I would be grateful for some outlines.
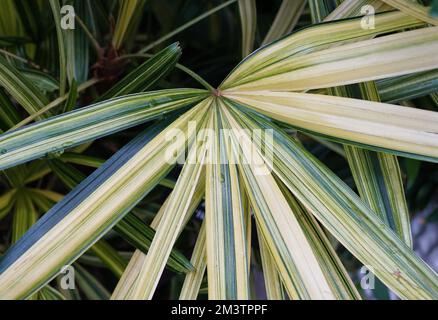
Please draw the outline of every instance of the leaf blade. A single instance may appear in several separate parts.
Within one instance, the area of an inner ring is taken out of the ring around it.
[[[117,98],[99,103],[55,117],[29,125],[25,127],[0,135],[0,149],[4,151],[0,156],[0,168],[3,169],[38,158],[47,154],[59,152],[63,150],[97,138],[153,119],[201,100],[204,96],[204,90],[182,90],[176,89],[136,94]]]
[[[241,91],[234,93],[223,92],[225,96],[277,120],[285,122],[293,126],[328,136],[339,138],[348,143],[358,143],[365,146],[373,146],[411,156],[417,156],[436,162],[438,157],[438,142],[437,135],[438,113],[429,111],[369,101],[348,98],[302,93],[262,91],[250,92]]]
[[[92,174],[52,208],[50,212],[45,214],[27,233],[15,246],[9,249],[0,262],[0,297],[18,298],[27,296],[52,278],[60,270],[60,266],[72,261],[95,242],[116,223],[146,194],[168,173],[172,166],[167,160],[165,147],[171,143],[166,141],[166,136],[171,129],[184,129],[189,119],[197,119],[202,111],[202,104],[186,113],[158,135],[153,131],[142,135],[126,148],[122,149],[111,159]],[[185,140],[174,148],[178,155],[182,152]],[[45,252],[51,252],[50,256],[45,256]]]

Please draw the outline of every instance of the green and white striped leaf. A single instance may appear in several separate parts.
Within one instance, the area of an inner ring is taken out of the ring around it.
[[[242,31],[242,56],[245,57],[252,52],[254,44],[255,35],[257,26],[257,21],[256,0],[238,0],[239,11]]]
[[[320,1],[316,0],[309,0],[309,8],[311,20],[312,24],[320,23],[324,18],[328,16],[332,8],[333,3],[329,1],[324,0]]]
[[[282,0],[280,7],[271,26],[262,43],[263,46],[273,41],[278,39],[282,36],[289,33],[293,30],[297,23],[305,7],[307,0]]]
[[[412,238],[411,234],[409,214],[406,202],[399,164],[396,156],[380,152],[378,153],[353,146],[345,145],[344,150],[356,185],[362,198],[370,207],[375,212],[379,215],[382,220],[403,239],[409,247],[412,247]],[[353,85],[342,87],[328,88],[328,92],[332,95],[355,98],[372,101],[380,102],[380,97],[374,82],[361,83],[357,86]],[[347,17],[354,12],[344,10],[342,16],[337,17]],[[322,16],[318,15],[313,17],[318,21],[322,20]],[[334,18],[329,16],[325,20]],[[375,4],[366,3],[369,6]]]
[[[186,130],[189,120],[197,121],[202,118],[205,111],[205,104],[200,104],[179,118],[163,131],[156,136],[159,127],[142,134],[130,144],[120,150],[105,164],[94,172],[58,203],[35,224],[2,258],[0,262],[0,298],[7,299],[26,297],[53,278],[60,270],[62,266],[72,262],[109,230],[128,212],[167,174],[174,164],[169,158],[168,152],[169,146],[177,157],[185,148],[185,137],[176,142],[168,141],[168,133],[177,130]]]
[[[146,254],[147,253],[156,231],[146,224],[131,211],[125,216],[115,225],[113,229],[115,231],[129,243]],[[50,167],[53,171],[64,183],[68,187],[72,189],[83,180],[86,178],[81,171],[57,159],[50,160]],[[183,254],[173,249],[170,255],[168,263],[168,267],[175,272],[182,273],[192,271],[193,267]],[[100,259],[107,261],[110,267],[119,277],[127,265],[118,256],[113,259]],[[94,247],[103,241],[101,240],[90,248],[95,253],[103,251],[98,248],[94,251]],[[199,190],[196,194],[196,199],[200,199]],[[89,165],[90,163],[79,162],[79,164],[85,165]],[[66,160],[66,155],[62,154],[62,160]],[[43,208],[44,211],[48,211],[49,208]],[[60,199],[52,199],[56,202]],[[111,256],[115,256],[114,250]],[[98,167],[103,163],[99,162]],[[82,158],[87,156],[81,155]],[[116,268],[112,268],[115,264]]]
[[[196,300],[203,280],[206,268],[207,263],[206,248],[206,241],[205,222],[203,222],[199,231],[198,235],[193,251],[192,256],[190,261],[194,268],[192,272],[187,273],[180,293],[179,300]]]
[[[297,128],[337,139],[349,144],[358,144],[367,148],[373,148],[408,156],[438,162],[438,113],[430,111],[356,99],[303,93],[260,91],[239,91],[233,93],[223,92],[223,95],[261,113],[273,118],[287,123]]]
[[[137,19],[141,17],[141,13],[146,2],[146,0],[120,0],[120,6],[119,11],[115,28],[112,43],[115,49],[119,49],[122,45],[124,41],[127,32],[129,28]]]
[[[111,245],[103,239],[101,239],[93,245],[90,250],[95,256],[99,258],[108,269],[111,270],[116,277],[120,277],[127,263]],[[60,201],[63,197],[63,196],[49,190],[33,189],[27,189],[33,202],[44,212],[49,211],[53,204]],[[82,180],[85,179],[80,171],[73,171],[71,175],[74,178],[70,178],[68,183],[66,183],[68,187],[73,188]],[[63,172],[59,175],[64,182],[64,178],[65,172],[72,168],[66,167]],[[50,167],[55,168],[54,172],[60,168],[63,163]],[[76,184],[75,177],[78,176],[78,181]],[[59,170],[55,173],[58,174]]]
[[[59,89],[59,95],[62,96],[65,94],[67,85],[67,75],[71,74],[74,58],[70,53],[68,58],[67,55],[67,50],[65,40],[66,32],[68,31],[62,29],[61,24],[61,9],[60,5],[59,0],[49,0],[50,5],[56,30],[59,56],[59,76],[60,80]],[[73,60],[69,59],[73,58]]]
[[[380,0],[399,10],[426,22],[433,25],[438,26],[438,19],[431,16],[429,12],[430,12],[430,8],[424,6],[420,4],[416,1],[410,0]]]
[[[114,226],[114,230],[119,233],[122,237],[136,248],[140,250],[145,254],[147,254],[155,234],[155,230],[146,224],[132,212],[126,215],[121,221]],[[194,267],[181,252],[173,248],[168,260],[167,265],[172,271],[179,273],[185,273],[193,271]]]
[[[332,290],[336,294],[336,298],[342,300],[360,300],[361,297],[334,249],[324,232],[316,220],[295,198],[281,181],[277,180],[278,183],[281,190],[306,236],[321,267]]]
[[[409,247],[412,247],[412,241],[409,212],[407,207],[402,179],[399,164],[396,156],[390,154],[379,152],[375,152],[352,146],[345,145],[344,148],[350,168],[361,198],[369,205],[371,209],[379,215],[382,220],[403,239]],[[360,98],[365,100],[374,101],[380,101],[374,82],[361,83],[357,89],[354,85],[347,87],[340,87],[329,89],[330,93],[339,96]]]
[[[13,65],[7,61],[4,57],[0,55],[0,86],[4,87],[7,92],[31,115],[48,104],[48,100],[36,86]]]
[[[438,91],[438,69],[417,73],[376,81],[376,83],[381,100],[388,103],[395,103],[420,97]]]
[[[161,220],[157,227],[155,236],[145,258],[141,259],[141,264],[137,266],[140,269],[133,275],[137,278],[133,283],[128,280],[132,275],[128,266],[126,276],[128,281],[133,285],[125,289],[124,285],[125,277],[121,279],[113,294],[112,299],[152,299],[155,290],[171,251],[178,236],[186,222],[192,200],[203,168],[206,151],[208,144],[206,132],[203,130],[211,120],[210,112],[205,112],[206,107],[210,106],[212,102],[212,97],[199,104],[204,112],[202,116],[197,118],[200,128],[200,132],[198,136],[188,137],[189,141],[193,138],[194,140],[188,153],[187,158],[180,175],[166,205],[163,211]],[[135,260],[130,263],[137,264]]]
[[[241,197],[242,193],[238,174],[230,144],[226,144],[227,137],[223,127],[223,120],[219,112],[220,101],[216,101],[213,111],[213,123],[212,132],[214,136],[210,138],[210,145],[208,149],[206,172],[206,198],[205,215],[207,256],[208,293],[209,299],[220,300],[247,300],[249,296],[249,271],[247,257],[248,253],[244,210]]]
[[[134,286],[140,273],[142,265],[143,265],[147,257],[147,252],[145,253],[139,250],[136,250],[133,255],[124,273],[112,295],[112,299],[122,299],[128,295],[130,291]],[[205,178],[200,178],[188,210],[184,220],[183,225],[187,225],[186,224],[196,209],[203,198],[205,193]],[[156,230],[162,219],[165,211],[170,200],[170,195],[160,208],[158,212],[155,216],[150,226],[154,230]]]
[[[308,61],[313,59],[315,63],[322,63],[327,57],[318,52],[323,51],[328,53],[341,49],[332,48],[331,51],[324,51],[331,47],[337,46],[366,38],[371,38],[374,36],[407,28],[411,28],[420,26],[424,23],[401,12],[380,13],[375,16],[375,29],[365,29],[360,26],[361,18],[357,18],[332,22],[311,26],[296,32],[260,49],[249,56],[240,63],[228,76],[220,86],[222,90],[231,88],[236,89],[237,86],[273,74],[282,74],[287,70],[286,66],[296,63],[296,67],[304,67]],[[353,56],[360,57],[366,52],[359,52],[356,47],[349,52]],[[345,56],[332,55],[332,60],[340,62]],[[377,51],[376,47],[372,46],[371,51]],[[301,62],[302,57],[306,55],[306,60]],[[291,86],[290,90],[296,89]],[[321,64],[320,68],[326,65]],[[366,42],[368,47],[370,42]]]
[[[10,132],[0,135],[0,166],[1,170],[50,154],[59,153],[66,149],[80,144],[139,124],[147,121],[161,117],[169,112],[177,110],[192,104],[202,99],[206,95],[206,91],[194,89],[174,89],[129,95],[102,102],[38,122]]]
[[[232,144],[233,151],[243,178],[248,196],[255,215],[256,221],[274,259],[289,297],[296,299],[335,299],[335,294],[331,289],[305,235],[277,184],[266,164],[254,147],[252,140],[247,131],[243,131],[241,127],[223,104],[221,108],[226,124],[225,128],[230,129],[230,137],[226,141]]]
[[[86,33],[83,28],[77,27],[74,31],[74,36],[69,38],[69,42],[67,42],[67,47],[73,47],[74,53],[74,78],[78,85],[83,83],[87,80],[89,71],[90,53],[90,45]],[[80,18],[82,22],[88,26],[93,26],[93,15],[92,8],[89,2],[83,1],[76,1],[74,5],[76,17]],[[76,19],[76,23],[78,23],[78,19]]]
[[[285,300],[286,298],[283,287],[280,275],[278,271],[276,266],[275,261],[269,250],[269,248],[264,237],[257,224],[257,232],[261,258],[263,271],[264,280],[267,298],[269,300]]]
[[[273,142],[256,140],[259,149],[268,147],[261,144],[268,143],[273,149],[274,159],[272,163],[267,162],[276,174],[294,195],[300,203],[316,217],[328,231],[340,241],[353,255],[370,268],[379,278],[384,283],[399,296],[406,299],[436,299],[438,295],[438,275],[407,246],[372,210],[333,173],[282,130],[263,118],[252,114],[243,114],[238,111],[238,118],[242,126],[249,129],[255,128],[272,129],[274,134]]]
[[[345,146],[346,155],[361,198],[368,204],[391,229],[395,231],[404,242],[410,247],[412,246],[412,240],[409,213],[406,202],[399,164],[396,156],[379,152],[368,151],[361,148],[350,146]]]
[[[434,54],[438,49],[438,27],[429,27],[356,42],[342,45],[303,55],[293,55],[257,70],[257,66],[249,67],[251,74],[233,81],[229,78],[221,85],[221,89],[227,89],[228,91],[245,90],[299,91],[337,86],[379,79],[423,71],[438,68],[438,57]],[[275,48],[276,43],[255,54],[253,60],[257,61],[271,50],[278,54],[286,54],[286,50],[282,48]],[[254,63],[251,59],[241,63],[241,67]],[[267,59],[263,57],[261,62],[265,63]],[[362,29],[357,24],[356,29]],[[236,69],[231,76],[240,69]]]
[[[168,73],[169,71],[173,69],[181,54],[181,50],[178,43],[174,43],[153,56],[127,75],[115,85],[110,88],[107,92],[102,95],[98,100],[101,101],[120,96],[132,93],[142,92],[149,88]]]

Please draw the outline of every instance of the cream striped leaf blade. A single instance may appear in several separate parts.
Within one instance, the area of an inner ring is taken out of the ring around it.
[[[121,299],[127,296],[136,284],[137,279],[142,272],[142,266],[147,257],[147,253],[146,253],[136,249],[124,273],[112,295],[112,299]],[[187,225],[186,224],[200,203],[204,196],[205,184],[205,180],[204,173],[197,186],[190,202],[190,205],[185,215],[183,225]],[[162,219],[170,199],[170,195],[155,216],[150,226],[152,229],[156,230]],[[156,278],[149,278],[150,281],[156,281]],[[189,275],[199,270],[195,270],[191,273],[187,273]],[[179,230],[181,233],[182,229]]]
[[[149,249],[150,245],[155,234],[155,231],[132,212],[128,212],[114,227],[113,230],[126,240],[126,241],[146,254]],[[50,167],[55,175],[57,175],[64,183],[68,187],[72,189],[83,180],[86,178],[82,172],[70,165],[58,159],[50,159]],[[183,254],[174,249],[170,255],[167,266],[173,271],[179,273],[193,270],[193,267]],[[65,159],[64,153],[60,159]],[[51,208],[43,210],[46,212]]]
[[[366,148],[434,162],[438,162],[438,113],[429,111],[363,100],[306,93],[262,91],[244,91],[230,92],[224,91],[223,95],[243,105],[275,119],[289,124],[301,130],[307,131],[329,137],[347,144],[359,145]]]
[[[66,45],[66,41],[68,34],[68,30],[63,29],[60,23],[56,23],[57,21],[61,21],[61,5],[59,0],[49,0],[49,1],[56,30],[58,51],[59,55],[59,76],[60,80],[59,89],[59,95],[62,96],[65,94],[67,85],[67,77],[70,81],[72,80],[73,68],[74,59],[72,59],[72,51],[68,52]]]
[[[206,268],[207,259],[206,254],[206,241],[205,226],[205,222],[203,222],[198,234],[198,236],[195,244],[190,262],[194,266],[195,270],[187,274],[184,281],[180,294],[179,299],[182,300],[196,300],[200,289]]]
[[[181,50],[178,43],[174,43],[154,55],[132,71],[106,92],[99,97],[99,101],[103,101],[112,98],[132,93],[142,92],[151,87],[173,69],[181,54]]]
[[[11,63],[7,61],[4,57],[0,55],[0,85],[5,88],[8,93],[31,115],[47,105],[48,101],[42,92]]]
[[[283,287],[281,278],[276,266],[275,261],[270,252],[267,243],[258,227],[257,230],[257,235],[258,240],[263,272],[266,294],[268,300],[285,300],[286,296]]]
[[[361,198],[379,215],[382,220],[403,239],[408,246],[412,247],[412,240],[409,214],[406,202],[400,167],[396,156],[387,153],[370,151],[362,148],[349,145],[344,145],[345,152],[350,168]],[[360,83],[358,86],[354,85],[329,89],[330,92],[335,95],[348,97],[350,96],[372,101],[379,101],[379,96],[374,82]]]
[[[344,151],[357,188],[361,197],[385,222],[394,231],[404,240],[407,245],[411,247],[412,244],[409,215],[406,202],[399,164],[396,156],[390,154],[379,152],[375,152],[358,147],[349,145],[344,145]],[[374,81],[326,89],[330,95],[349,97],[373,101],[380,102],[380,97]],[[327,21],[333,19],[335,14],[339,18],[354,15],[351,11],[338,9],[323,20]],[[320,22],[324,17],[319,13],[312,12],[312,18]],[[353,2],[374,7],[375,3],[356,1],[346,1]]]
[[[276,75],[281,74],[294,67],[293,63],[301,60],[306,55],[306,60],[296,66],[303,67],[305,63],[311,66],[311,61],[321,63],[321,56],[316,53],[331,49],[328,53],[332,52],[338,47],[358,40],[369,39],[375,36],[404,29],[422,26],[423,22],[401,12],[375,14],[375,29],[363,29],[360,24],[361,18],[353,18],[314,25],[300,30],[284,37],[255,51],[239,63],[223,82],[220,87],[223,90],[237,87],[256,79],[260,79],[264,76]],[[344,53],[362,57],[363,52],[357,52],[357,48],[352,48]],[[325,59],[329,58],[334,61],[341,61],[346,58],[341,56],[337,59],[337,55],[323,55]],[[369,51],[376,51],[374,45]],[[404,37],[407,32],[403,32],[400,36]],[[366,46],[370,47],[370,43],[366,41]],[[279,91],[278,80],[276,87]],[[295,90],[293,86],[288,90]],[[372,69],[373,73],[378,69]]]
[[[170,90],[153,91],[145,93],[133,94],[101,102],[29,125],[0,135],[0,166],[1,170],[48,155],[58,153],[75,146],[148,121],[159,118],[173,111],[187,107],[201,100],[207,95],[207,91],[196,89],[168,89]]]
[[[305,235],[286,200],[282,195],[281,191],[275,181],[274,176],[269,173],[269,169],[263,161],[257,151],[252,148],[251,138],[245,133],[239,135],[241,129],[222,102],[221,111],[226,122],[225,127],[230,130],[230,138],[224,142],[230,144],[237,160],[238,166],[241,173],[251,206],[253,208],[256,221],[280,272],[285,289],[290,297],[294,299],[335,299],[336,295],[327,280],[320,265],[317,260]],[[209,252],[207,247],[207,257]]]
[[[69,210],[86,198],[93,190],[124,163],[135,151],[139,149],[158,132],[159,129],[163,129],[161,124],[158,128],[143,133],[141,136],[124,147],[107,162],[80,184],[61,201],[43,216],[29,231],[16,245],[12,247],[1,257],[0,264],[0,272],[2,273],[20,257],[30,249],[35,242],[59,223],[68,215]],[[5,278],[0,273],[0,280]]]
[[[206,243],[208,255],[207,267],[209,299],[245,300],[249,298],[249,276],[246,256],[249,249],[246,245],[246,231],[241,188],[237,168],[233,160],[232,149],[226,143],[227,138],[223,129],[223,122],[220,112],[220,107],[216,104],[213,110],[213,127],[214,137],[211,138],[206,172],[207,176],[206,189],[205,226],[207,238]]]
[[[253,49],[257,23],[256,0],[239,0],[238,3],[239,10],[241,23],[242,33],[242,56],[244,57],[251,53]]]
[[[382,1],[395,8],[410,15],[415,17],[428,23],[433,25],[438,26],[438,20],[436,17],[432,17],[430,13],[430,7],[423,6],[423,5],[418,3],[418,1],[406,0],[382,0]]]
[[[305,234],[322,269],[332,289],[336,294],[336,299],[347,300],[360,300],[361,297],[350,277],[347,271],[338,257],[336,252],[326,235],[324,231],[313,216],[307,211],[305,207],[301,205],[283,183],[278,178],[276,180],[281,190]]]
[[[395,103],[412,99],[427,95],[438,91],[438,69],[396,77],[379,80],[376,83],[381,100],[388,103]]]

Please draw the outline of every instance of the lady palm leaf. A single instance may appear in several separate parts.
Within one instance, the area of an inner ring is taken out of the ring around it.
[[[259,78],[259,75],[266,77],[266,71],[276,69],[272,74],[279,74],[284,72],[286,68],[280,68],[290,62],[294,62],[304,55],[318,59],[318,52],[333,46],[361,39],[406,28],[421,26],[423,22],[402,13],[396,12],[392,12],[375,15],[375,29],[364,29],[360,27],[360,18],[346,20],[334,21],[329,23],[308,27],[274,42],[266,46],[255,52],[242,61],[224,81],[221,86],[222,89],[232,88],[248,79],[252,79]],[[332,55],[333,61],[340,61],[346,57]],[[350,54],[362,57],[363,55],[358,53],[356,49],[351,49]],[[373,51],[378,48],[370,48],[367,42],[369,51]],[[343,70],[349,64],[345,63]],[[288,90],[294,90],[291,86]],[[310,55],[313,51],[315,55]],[[403,32],[400,36],[404,37]],[[302,67],[303,63],[298,66]]]
[[[0,168],[3,169],[53,153],[61,153],[66,149],[100,137],[144,122],[162,117],[168,113],[188,106],[200,100],[206,96],[206,91],[194,89],[175,89],[169,90],[135,94],[109,100],[83,108],[18,129],[5,134],[0,137]]]
[[[126,95],[131,93],[144,91],[154,85],[156,81],[157,81],[164,77],[169,71],[173,69],[181,54],[181,51],[178,43],[174,43],[153,56],[135,69],[126,76],[109,90],[103,94],[99,99],[101,101],[120,96]]]
[[[355,183],[362,198],[385,222],[394,231],[403,239],[408,246],[412,247],[412,240],[409,217],[398,161],[396,156],[389,154],[381,153],[377,153],[354,146],[344,145],[345,152]],[[327,90],[331,95],[349,97],[380,102],[380,97],[376,87],[375,82],[360,83],[356,88],[354,85],[342,87],[330,88]],[[346,10],[341,13],[337,13],[337,17],[346,17],[355,14]],[[313,18],[318,21],[322,20],[322,15],[312,15]],[[333,17],[327,17],[323,20],[328,21]]]
[[[411,74],[403,76],[379,80],[376,83],[381,100],[388,103],[395,103],[409,100],[427,95],[438,91],[438,70],[434,69],[429,71]]]
[[[174,129],[186,130],[189,120],[197,121],[205,106],[199,105],[174,122],[168,129],[160,133],[151,140],[151,136],[157,134],[156,130],[143,134],[130,145],[118,152],[106,165],[101,167],[75,188],[71,193],[55,206],[41,219],[26,234],[0,261],[0,280],[1,286],[0,296],[14,298],[25,297],[56,275],[62,266],[72,261],[91,245],[116,223],[146,194],[167,174],[173,165],[168,159],[166,147],[172,143],[166,141],[166,133]],[[175,152],[178,156],[184,149],[186,140],[184,140],[173,146]],[[33,260],[29,259],[33,252],[39,252],[41,256],[33,256]],[[118,190],[118,194],[113,192],[109,193],[105,190]],[[39,272],[28,273],[29,268]],[[48,257],[45,252],[52,252]]]
[[[69,55],[69,58],[73,58],[71,54],[68,54],[68,51],[66,47],[66,43],[64,37],[68,31],[64,31],[61,27],[60,23],[55,23],[58,43],[60,71],[60,85],[59,92],[60,96],[64,95],[66,91],[67,81],[67,76],[69,76],[71,82],[72,78],[72,60],[71,59],[67,60]],[[53,15],[54,21],[61,21],[61,9],[60,5],[59,0],[49,0]]]
[[[109,90],[97,104],[36,122],[28,126],[0,135],[0,169],[7,169],[44,156],[57,157],[44,171],[63,171],[61,151],[115,132],[155,119],[164,121],[141,134],[102,165],[54,206],[21,237],[26,225],[32,224],[21,214],[34,204],[42,208],[58,197],[54,193],[32,190],[24,195],[10,192],[0,196],[0,216],[12,207],[16,208],[15,243],[0,260],[0,298],[27,298],[41,288],[41,298],[58,298],[56,292],[43,286],[56,276],[63,265],[73,262],[108,232],[168,174],[185,150],[188,154],[173,190],[150,225],[156,231],[146,253],[137,249],[126,267],[102,241],[94,250],[118,276],[123,273],[111,298],[116,299],[151,299],[176,241],[205,193],[205,216],[192,256],[193,270],[187,274],[180,297],[184,299],[196,299],[207,268],[208,297],[219,299],[250,299],[251,212],[255,220],[269,298],[281,298],[318,299],[360,299],[359,295],[326,235],[325,229],[361,262],[372,268],[374,273],[402,299],[438,299],[438,276],[411,250],[407,214],[400,176],[394,153],[436,162],[438,158],[438,113],[379,102],[374,84],[362,82],[397,77],[403,84],[408,74],[433,72],[438,66],[436,51],[438,47],[437,27],[424,27],[431,21],[409,9],[375,15],[375,29],[360,28],[360,18],[317,24],[269,44],[246,58],[222,83],[217,90],[171,89],[123,95],[144,90],[175,65],[180,52],[176,45],[164,49],[159,55],[137,68]],[[349,145],[346,150],[362,200],[346,184],[269,118],[286,123],[299,130],[348,144],[388,153],[374,153]],[[29,84],[2,58],[0,62],[0,83],[14,100],[32,114],[46,106],[45,96]],[[118,53],[128,32],[141,13],[145,1],[121,1],[110,53]],[[108,298],[110,293],[76,262],[82,290],[88,298]],[[366,88],[358,99],[348,98],[344,88],[325,90],[321,93],[338,93],[338,97],[306,91],[355,84]],[[371,1],[344,1],[331,18],[354,14],[359,6]],[[242,21],[249,27],[244,36],[246,53],[251,47],[255,28],[248,18]],[[67,109],[76,101],[75,86],[72,82]],[[180,116],[167,126],[163,118],[171,112]],[[60,66],[61,92],[64,88],[66,70]],[[169,139],[175,131],[184,133],[183,138]],[[69,184],[69,172],[58,174]],[[97,163],[75,157],[76,163]],[[396,7],[405,1],[385,1]],[[55,15],[59,3],[51,0]],[[269,34],[285,32],[277,27]],[[43,174],[32,173],[34,180]],[[191,128],[191,120],[200,126]],[[8,115],[5,122],[14,123]],[[363,184],[358,183],[361,178],[368,180]]]
[[[122,299],[151,299],[157,286],[159,277],[163,271],[171,250],[181,229],[186,218],[190,213],[190,203],[193,199],[198,182],[203,168],[207,145],[206,137],[201,135],[192,142],[190,148],[184,167],[172,193],[171,194],[165,208],[162,212],[162,217],[156,230],[156,234],[146,257],[138,267],[139,269],[137,277],[130,287],[123,292],[122,289],[117,290],[113,298]],[[201,124],[201,130],[211,123],[211,119],[210,112],[206,116],[197,119]],[[210,106],[212,100],[208,100],[200,104],[199,111],[205,111],[206,107]],[[123,278],[119,284],[119,289],[124,285]]]
[[[370,148],[421,159],[436,162],[438,158],[438,141],[437,137],[438,117],[436,112],[421,110],[362,100],[304,93],[264,91],[224,91],[224,96],[275,119],[288,123],[297,128],[337,139],[346,143],[355,144]]]
[[[239,0],[238,3],[241,20],[242,32],[242,56],[244,57],[251,53],[253,48],[254,41],[256,30],[257,23],[256,18],[257,17],[256,12],[256,0]]]
[[[231,135],[228,148],[232,148],[243,176],[246,190],[258,224],[280,271],[282,279],[289,296],[293,298],[310,299],[333,299],[335,295],[325,278],[320,266],[312,253],[312,249],[286,201],[281,195],[281,191],[277,185],[273,176],[267,173],[260,173],[268,169],[261,159],[256,150],[251,148],[252,144],[249,137],[243,133],[240,137],[235,132],[239,132],[240,128],[223,104],[221,110],[226,122],[225,128],[231,129]]]
[[[341,262],[337,257],[332,245],[314,217],[301,205],[282,182],[281,183],[278,178],[277,181],[282,191],[301,227],[305,233],[315,255],[318,260],[329,283],[335,293],[336,291],[337,299],[350,300],[356,299],[360,300],[361,297]]]
[[[412,242],[409,217],[400,170],[396,156],[380,152],[376,153],[375,152],[352,146],[345,145],[344,148],[348,162],[360,194],[362,198],[380,217],[393,230],[403,239],[408,246],[412,247]],[[379,96],[374,82],[368,82],[359,85],[359,97],[372,101],[380,101]],[[355,88],[339,87],[337,88],[329,89],[334,95],[351,96],[355,96],[351,92]]]
[[[21,74],[19,70],[2,56],[0,56],[0,85],[5,88],[8,93],[30,114],[34,113],[45,106],[48,102],[46,97],[42,94],[34,84]]]
[[[415,2],[407,0],[381,0],[393,7],[399,10],[433,25],[438,26],[438,19],[433,18],[429,13],[430,9]]]
[[[270,28],[263,41],[262,46],[276,40],[282,36],[291,32],[294,28],[306,4],[307,0],[283,0],[274,20]]]
[[[299,91],[336,86],[378,79],[438,68],[438,58],[433,54],[438,47],[438,36],[437,27],[429,27],[363,41],[322,50],[302,56],[297,54],[275,62],[273,60],[270,65],[261,68],[257,65],[249,67],[251,74],[233,82],[230,77],[221,85],[220,89],[232,91],[272,90],[279,91]],[[253,59],[243,62],[239,68],[244,69],[245,64],[254,64],[258,60],[257,53]],[[261,51],[260,56],[265,52],[269,52],[271,48],[268,46]]]
[[[206,242],[208,255],[207,270],[209,287],[209,297],[216,299],[249,299],[249,279],[246,255],[249,248],[246,247],[246,231],[244,211],[237,167],[233,163],[233,151],[230,146],[225,143],[227,138],[224,133],[223,126],[223,120],[220,114],[221,102],[215,101],[216,106],[213,110],[213,127],[214,137],[211,137],[206,173],[207,177],[206,186],[206,208],[205,225],[207,238]]]
[[[192,253],[191,262],[195,269],[194,271],[187,274],[184,281],[180,294],[179,299],[182,300],[194,300],[197,298],[202,282],[206,268],[207,263],[206,250],[206,244],[205,223],[203,223],[199,231],[198,237]]]
[[[132,288],[136,285],[136,281],[140,274],[142,266],[147,257],[146,253],[136,249],[124,273],[112,295],[112,299],[119,299],[127,296]],[[204,196],[205,185],[204,180],[206,179],[200,178],[197,188],[195,190],[184,218],[183,225],[187,223],[191,216],[198,206]],[[154,230],[156,230],[162,219],[165,211],[170,200],[170,195],[163,204],[151,223],[150,227]],[[151,279],[151,281],[156,281],[156,279]]]
[[[240,124],[247,128],[257,128],[274,129],[274,138],[272,144],[274,159],[271,165],[273,170],[297,198],[327,229],[334,236],[351,252],[366,265],[371,266],[378,277],[401,297],[410,298],[435,298],[438,293],[438,278],[435,272],[420,259],[410,248],[406,246],[394,232],[338,178],[298,144],[285,134],[277,127],[273,127],[271,123],[257,116],[240,115]],[[262,144],[257,147],[262,150]]]

